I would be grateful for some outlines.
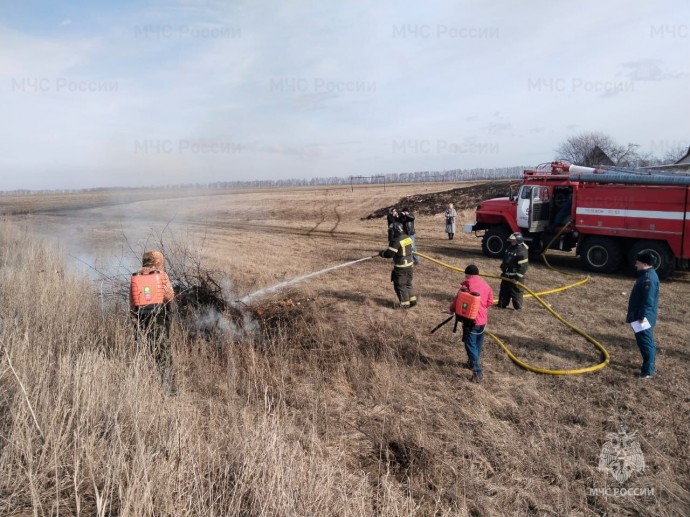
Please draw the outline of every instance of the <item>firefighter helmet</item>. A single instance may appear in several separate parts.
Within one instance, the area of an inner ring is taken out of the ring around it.
[[[508,237],[508,240],[517,244],[521,244],[524,243],[524,239],[521,233],[519,232],[515,232]]]

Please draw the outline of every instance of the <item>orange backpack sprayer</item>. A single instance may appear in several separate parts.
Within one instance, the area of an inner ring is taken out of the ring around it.
[[[479,293],[470,291],[463,288],[459,293],[456,305],[456,312],[457,316],[470,320],[474,320],[477,316],[480,306],[481,297]]]
[[[163,282],[159,271],[154,270],[147,274],[134,273],[131,279],[130,296],[131,308],[136,309],[151,306],[159,305],[164,303],[164,291]]]

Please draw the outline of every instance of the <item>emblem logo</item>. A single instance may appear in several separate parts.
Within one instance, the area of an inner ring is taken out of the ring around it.
[[[603,444],[599,459],[598,471],[610,471],[613,476],[619,483],[623,483],[629,479],[634,472],[642,472],[645,468],[645,462],[639,442],[635,438],[637,431],[628,433],[622,425],[617,432],[609,433],[606,434],[607,441]]]

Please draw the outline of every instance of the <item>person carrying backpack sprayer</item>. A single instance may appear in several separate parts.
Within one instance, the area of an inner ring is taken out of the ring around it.
[[[449,312],[456,315],[456,324],[462,321],[462,338],[468,358],[466,366],[473,371],[472,381],[481,382],[483,378],[480,360],[485,328],[488,321],[488,308],[493,305],[493,292],[488,283],[479,276],[479,269],[475,264],[469,264],[465,270],[465,277],[455,298],[449,308]]]
[[[172,352],[169,340],[172,302],[174,297],[174,289],[165,269],[163,253],[157,251],[148,251],[143,254],[142,267],[136,272],[132,274],[130,292],[130,312],[135,324],[135,342],[146,344],[160,371],[162,383],[167,390],[173,394],[176,390],[174,377]]]

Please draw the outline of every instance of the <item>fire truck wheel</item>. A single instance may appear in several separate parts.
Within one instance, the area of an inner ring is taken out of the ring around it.
[[[653,240],[644,240],[634,243],[628,252],[627,261],[633,272],[637,254],[643,251],[647,251],[656,256],[657,262],[656,270],[659,278],[668,278],[674,271],[675,262],[673,254],[666,243]]]
[[[484,235],[482,241],[482,250],[485,255],[492,258],[501,258],[504,252],[507,238],[510,233],[509,229],[502,227],[492,227],[487,230]]]
[[[602,273],[611,273],[617,270],[621,263],[623,255],[621,248],[618,242],[612,239],[603,237],[591,237],[584,242],[580,254],[583,265],[588,271]]]

